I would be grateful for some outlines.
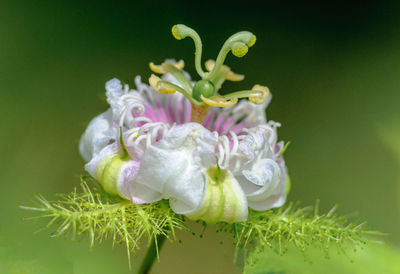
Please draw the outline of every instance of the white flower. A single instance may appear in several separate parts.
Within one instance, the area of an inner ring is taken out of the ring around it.
[[[200,219],[209,223],[246,221],[249,207],[255,210],[265,210],[282,205],[286,199],[286,167],[281,154],[283,143],[277,141],[277,131],[278,123],[266,121],[265,110],[271,98],[268,88],[256,85],[251,89],[218,96],[218,91],[225,80],[238,81],[245,77],[234,73],[226,66],[220,63],[224,58],[206,62],[207,73],[203,72],[196,57],[196,69],[203,80],[193,83],[187,73],[182,70],[184,63],[171,60],[158,65],[150,64],[151,70],[164,75],[160,78],[152,74],[149,80],[150,86],[141,82],[140,77],[135,78],[136,90],[131,90],[117,79],[113,79],[106,84],[106,94],[110,109],[93,120],[82,137],[80,147],[81,154],[87,162],[85,169],[99,181],[107,192],[129,199],[136,203],[152,203],[162,199],[168,199],[171,207],[176,213],[185,215],[194,220]],[[230,50],[241,57],[246,49],[254,44],[255,39],[251,33],[243,32],[237,36],[232,36],[224,46],[230,49],[221,51],[225,54]],[[183,38],[189,36],[196,40],[196,35],[190,36],[192,30],[179,24],[177,29],[173,29],[174,36]],[[242,100],[238,103],[238,98],[247,98],[251,101]]]
[[[96,145],[91,159],[85,167],[91,175],[101,182],[106,191],[140,203],[144,202],[149,203],[169,198],[171,207],[177,213],[186,215],[193,219],[201,219],[211,223],[219,221],[233,222],[247,220],[248,206],[256,210],[264,210],[282,205],[286,199],[285,186],[285,170],[279,166],[275,152],[276,140],[276,125],[265,123],[264,110],[267,105],[255,105],[243,100],[236,106],[222,109],[216,108],[210,110],[202,124],[190,122],[191,103],[179,93],[168,95],[157,93],[149,86],[140,82],[140,78],[136,78],[137,90],[128,90],[120,93],[121,89],[107,90],[107,96],[111,108],[91,122],[81,140],[81,147],[92,139]],[[118,133],[118,126],[122,126],[124,144],[129,152],[129,157],[124,159]],[[113,134],[105,136],[104,132],[112,132]],[[101,123],[105,127],[93,126]],[[109,169],[104,171],[107,164]]]

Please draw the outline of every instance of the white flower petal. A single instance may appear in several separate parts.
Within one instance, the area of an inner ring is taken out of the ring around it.
[[[123,93],[124,93],[122,88],[123,88],[121,83],[119,79],[113,78],[113,79],[108,81],[105,86],[106,90],[106,96],[110,99],[114,99],[119,97],[123,95]]]
[[[86,162],[90,161],[93,156],[99,152],[106,146],[111,142],[115,141],[118,130],[112,126],[112,113],[110,108],[109,110],[92,119],[80,140],[79,149],[80,153]]]
[[[173,210],[178,213],[185,214],[194,210],[200,205],[204,194],[205,179],[202,173],[206,167],[202,166],[204,157],[209,157],[210,144],[206,141],[212,141],[209,131],[197,123],[189,123],[171,128],[163,139],[148,148],[144,154],[141,163],[141,167],[135,180],[131,182],[134,196],[148,202],[153,202],[161,198],[170,199]],[[214,162],[208,162],[211,166]],[[208,138],[201,138],[204,136]]]
[[[273,195],[270,196],[266,199],[258,201],[250,201],[249,199],[249,207],[250,207],[255,210],[262,211],[267,210],[273,208],[281,207],[286,201],[286,175],[282,177],[279,186]]]
[[[286,174],[274,160],[270,159],[260,159],[253,165],[251,170],[243,170],[243,176],[236,176],[242,188],[246,194],[248,201],[250,207],[256,210],[267,210],[273,207],[279,207],[286,201],[286,194],[285,190],[286,186]]]

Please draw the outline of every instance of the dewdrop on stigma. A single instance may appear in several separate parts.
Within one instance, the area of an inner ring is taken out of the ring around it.
[[[268,88],[258,84],[249,89],[229,93],[220,92],[224,81],[241,81],[245,76],[233,72],[224,62],[229,52],[238,57],[243,57],[256,42],[256,38],[252,33],[245,31],[239,32],[229,37],[222,47],[215,61],[209,60],[205,62],[205,72],[202,67],[202,45],[199,35],[192,29],[184,25],[175,25],[172,29],[173,36],[179,40],[189,37],[195,42],[195,68],[200,79],[192,81],[188,73],[183,70],[184,61],[167,60],[159,65],[150,62],[150,68],[153,72],[146,85],[138,75],[135,79],[136,89],[131,89],[115,78],[106,83],[106,95],[110,108],[90,122],[80,141],[80,153],[86,161],[85,169],[101,184],[106,192],[120,196],[137,204],[151,203],[167,198],[174,213],[182,214],[193,220],[202,220],[209,224],[220,222],[234,223],[247,220],[249,208],[260,211],[282,206],[286,200],[287,171],[283,157],[284,146],[283,142],[278,142],[277,133],[279,123],[265,120],[265,109],[272,98]]]

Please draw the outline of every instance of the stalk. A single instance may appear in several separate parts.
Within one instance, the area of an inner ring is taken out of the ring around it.
[[[146,254],[138,271],[138,274],[145,274],[149,273],[153,264],[156,259],[158,260],[158,255],[166,238],[164,235],[161,234],[157,236],[155,240],[151,242],[151,244],[148,249]]]

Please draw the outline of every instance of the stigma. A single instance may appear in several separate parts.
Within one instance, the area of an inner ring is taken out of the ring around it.
[[[192,29],[184,25],[179,24],[172,27],[172,34],[178,41],[188,37],[193,40],[195,47],[195,67],[200,79],[194,83],[189,80],[183,70],[185,63],[181,60],[177,62],[167,61],[157,65],[152,62],[148,65],[155,74],[171,74],[176,79],[178,83],[173,83],[163,80],[159,77],[153,74],[149,79],[149,83],[155,91],[166,94],[171,94],[177,92],[182,93],[191,103],[193,108],[201,110],[202,115],[208,114],[203,110],[207,110],[211,107],[221,107],[219,108],[231,107],[237,104],[239,99],[246,98],[251,102],[255,104],[263,104],[267,99],[269,95],[269,88],[259,85],[254,85],[252,89],[232,92],[221,91],[224,81],[242,81],[245,75],[234,73],[224,62],[229,51],[235,56],[240,58],[246,55],[250,47],[254,45],[256,41],[256,36],[250,32],[246,31],[242,31],[234,34],[226,40],[215,60],[207,60],[204,65],[207,71],[204,71],[201,63],[202,55],[202,43],[199,35]],[[198,121],[205,117],[197,117],[191,120]],[[194,113],[199,114],[200,111]]]

